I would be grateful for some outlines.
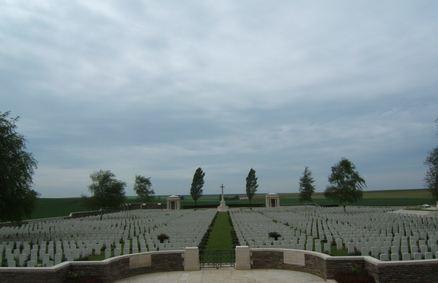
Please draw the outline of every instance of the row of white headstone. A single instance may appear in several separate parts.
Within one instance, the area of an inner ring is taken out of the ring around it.
[[[101,216],[92,216],[75,219],[53,220],[34,222],[17,227],[0,227],[0,265],[13,267],[18,266],[51,266],[66,261],[94,258],[101,259],[124,254],[155,250],[183,249],[188,246],[198,246],[206,232],[216,212],[215,210],[206,210],[201,213],[191,210],[166,211],[156,210],[132,210],[134,211],[106,214]],[[162,233],[169,237],[162,242],[157,238]]]
[[[354,207],[349,207],[346,213],[340,208],[309,207],[285,207],[274,209],[240,209],[231,211],[231,216],[239,242],[254,247],[277,247],[305,249],[328,253],[338,250],[335,254],[366,255],[372,256],[383,260],[413,260],[438,258],[438,217],[422,216],[409,216],[391,213],[392,208]],[[277,240],[269,236],[269,232],[276,232],[281,235]]]

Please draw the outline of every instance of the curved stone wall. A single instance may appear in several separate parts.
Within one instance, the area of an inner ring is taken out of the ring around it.
[[[334,279],[337,274],[342,273],[349,273],[353,274],[359,271],[363,271],[373,277],[376,283],[434,283],[438,282],[438,259],[429,260],[393,261],[381,261],[369,256],[330,256],[322,253],[300,250],[275,248],[271,249],[261,248],[250,249],[250,268],[277,269],[286,269],[306,272],[314,274],[326,279]],[[235,258],[240,258],[237,254]]]
[[[238,246],[236,250],[236,269],[285,269],[311,273],[319,276],[324,279],[334,279],[338,273],[347,273],[364,272],[374,278],[376,283],[438,283],[438,259],[428,260],[402,261],[382,261],[366,256],[348,256],[336,257],[316,252],[300,250],[275,248],[257,248],[251,249],[246,246]],[[0,268],[0,282],[4,283],[27,282],[54,282],[109,282],[135,275],[154,272],[166,271],[199,270],[199,250],[195,247],[182,250],[149,252],[119,256],[101,261],[84,261],[64,262],[53,267],[30,268],[24,267],[13,268],[5,267]]]
[[[83,281],[90,282],[112,282],[119,279],[139,274],[164,271],[180,271],[184,270],[184,250],[178,250],[176,251],[166,251],[148,252],[136,254],[126,255],[111,258],[101,261],[82,261],[64,262],[52,267],[44,267],[36,268],[20,267],[14,268],[4,267],[0,268],[0,282],[4,283],[27,282],[43,283],[44,282],[56,283],[61,282],[79,282]]]

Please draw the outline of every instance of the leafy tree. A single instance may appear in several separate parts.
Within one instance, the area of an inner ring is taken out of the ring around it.
[[[425,178],[427,186],[435,200],[436,201],[438,201],[438,147],[435,147],[429,154],[425,162],[428,167],[427,173]]]
[[[92,182],[88,189],[94,194],[91,198],[91,202],[94,207],[99,208],[106,208],[115,209],[119,208],[124,203],[125,199],[125,188],[126,184],[121,181],[116,179],[114,174],[109,170],[100,170],[90,175]]]
[[[429,154],[426,159],[425,163],[428,167],[428,168],[425,179],[427,185],[434,199],[438,202],[438,147],[435,147]],[[438,127],[438,119],[435,120],[435,121]]]
[[[252,200],[258,187],[257,181],[256,172],[253,168],[251,168],[246,179],[246,193],[250,204]]]
[[[152,195],[154,195],[154,192],[152,188],[152,184],[150,180],[150,176],[149,178],[139,175],[138,174],[135,178],[134,190],[137,194],[139,199],[144,203],[149,201]]]
[[[300,201],[311,201],[312,199],[312,194],[314,193],[315,189],[314,185],[314,180],[312,176],[311,171],[307,168],[309,167],[305,167],[305,169],[303,175],[300,179],[299,188],[300,193],[299,195]]]
[[[26,142],[24,137],[16,131],[16,123],[20,117],[11,118],[8,111],[4,113],[0,112],[0,221],[19,221],[26,217],[30,217],[35,205],[37,196],[37,192],[31,189],[32,181],[32,175],[37,167],[37,163],[32,154],[26,151]]]
[[[200,197],[201,197],[203,192],[202,188],[204,184],[204,178],[205,174],[201,168],[197,168],[194,174],[192,182],[191,187],[190,193],[196,207],[197,201]]]
[[[353,163],[347,159],[343,158],[341,161],[331,168],[332,172],[328,179],[331,185],[326,189],[325,194],[326,198],[332,199],[336,201],[343,206],[345,213],[347,204],[353,203],[362,198],[362,190],[366,185],[365,180],[360,176]]]

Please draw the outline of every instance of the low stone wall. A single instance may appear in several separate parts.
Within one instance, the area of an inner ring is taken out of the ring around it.
[[[66,215],[65,219],[72,218],[78,218],[91,216],[95,216],[102,215],[102,214],[114,212],[115,211],[108,212],[110,211],[105,211],[93,210],[91,211],[81,211],[71,212],[67,217]]]
[[[144,253],[120,256],[101,261],[87,261],[65,262],[53,267],[30,268],[22,267],[14,268],[0,267],[0,282],[5,283],[28,282],[42,283],[75,282],[112,282],[116,280],[134,275],[153,272],[166,271],[179,271],[184,270],[184,250],[178,250],[176,251],[168,251],[148,252]]]
[[[251,259],[251,268],[276,269],[281,269],[283,266],[283,251],[252,251],[250,261]]]
[[[52,283],[63,282],[67,277],[69,267],[69,263],[63,263],[51,268],[0,268],[0,282],[5,283],[28,282],[34,282],[39,283],[45,282]]]
[[[60,220],[67,219],[70,217],[68,216],[61,216],[57,217],[52,217],[42,218],[30,219],[22,220],[18,222],[0,222],[0,228],[4,227],[8,227],[19,226],[25,224],[33,223],[37,222],[41,222],[55,220]]]
[[[402,261],[381,261],[372,257],[364,256],[348,256],[343,257],[330,257],[326,260],[327,272],[326,274],[327,278],[334,278],[334,275],[338,272],[352,271],[353,268],[366,270],[367,273],[374,278],[375,282],[380,283],[434,283],[438,282],[438,259],[430,260]]]
[[[251,267],[258,269],[283,269],[306,272],[314,274],[326,279],[326,265],[325,260],[328,256],[324,254],[302,251],[303,250],[280,249],[271,250],[265,249],[252,249],[251,256]]]
[[[394,261],[390,262],[382,261],[366,256],[355,256],[335,257],[320,253],[300,250],[275,248],[271,249],[250,249],[245,246],[236,247],[236,269],[285,269],[311,273],[326,279],[334,279],[338,273],[351,273],[363,271],[373,277],[376,283],[438,283],[438,259],[414,261]],[[139,274],[167,271],[199,270],[199,253],[197,247],[189,247],[184,250],[150,252],[120,256],[101,261],[87,261],[65,262],[50,268],[0,268],[0,282],[4,283],[27,282],[41,283],[46,282],[52,283],[65,282],[112,282],[119,279]]]
[[[410,282],[417,283],[415,282],[428,283],[434,283],[438,282],[438,260],[422,260],[420,261],[407,261],[391,264],[384,262],[378,263],[378,272],[379,282],[386,283]]]
[[[325,262],[326,268],[326,278],[334,278],[337,273],[344,273],[353,272],[354,269],[359,270],[365,270],[372,276],[376,279],[370,272],[369,270],[365,268],[365,261],[364,257],[360,256],[349,256],[347,257],[330,257],[326,258]],[[371,266],[375,266],[372,263]]]
[[[434,283],[438,282],[438,259],[430,260],[408,261],[383,261],[367,256],[350,256],[336,257],[316,252],[288,249],[275,248],[271,249],[258,248],[256,249],[250,249],[250,264],[251,268],[260,269],[284,269],[307,272],[317,275],[324,279],[334,279],[336,274],[362,272],[367,274],[374,278],[376,283]]]

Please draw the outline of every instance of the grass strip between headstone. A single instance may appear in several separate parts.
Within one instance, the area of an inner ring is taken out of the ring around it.
[[[230,223],[229,214],[226,212],[218,212],[218,213],[213,224],[212,229],[207,242],[206,250],[232,250],[233,248],[232,231],[233,227]]]

